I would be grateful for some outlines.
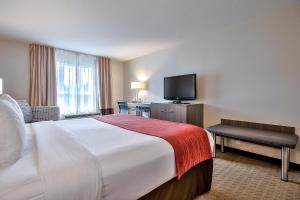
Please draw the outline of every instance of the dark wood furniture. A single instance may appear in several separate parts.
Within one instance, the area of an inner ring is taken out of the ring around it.
[[[149,193],[140,198],[139,200],[192,200],[199,196],[199,195],[203,194],[207,192],[211,189],[213,170],[213,159],[210,159],[196,165],[187,172],[178,180],[178,177],[176,177],[158,187]]]
[[[183,104],[163,103],[151,103],[150,107],[151,113],[151,118],[153,118],[170,121],[185,123],[196,125],[202,127],[203,127],[203,104]]]
[[[290,149],[294,149],[298,141],[298,137],[295,133],[295,128],[293,127],[265,124],[250,122],[239,121],[235,120],[221,119],[221,124],[215,125],[207,128],[213,135],[216,142],[216,136],[221,136],[221,152],[224,152],[224,137],[241,140],[248,142],[265,145],[277,148],[281,148],[281,180],[288,181],[288,173],[290,158]],[[215,149],[217,148],[215,143],[214,152],[214,157],[216,157]]]

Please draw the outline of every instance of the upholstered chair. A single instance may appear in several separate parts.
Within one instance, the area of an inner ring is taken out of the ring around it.
[[[118,101],[117,104],[118,102],[119,111],[120,109],[119,113],[128,114],[129,112],[128,106],[126,101]]]
[[[23,113],[25,123],[30,123],[42,121],[51,121],[51,120],[55,121],[60,119],[60,111],[58,106],[30,106],[26,100],[17,100],[17,102],[19,105]]]

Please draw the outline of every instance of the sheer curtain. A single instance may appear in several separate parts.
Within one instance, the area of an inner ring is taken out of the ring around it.
[[[99,106],[98,99],[99,95],[98,88],[98,75],[97,58],[98,57],[64,50],[56,49],[57,82],[57,102],[62,114],[66,115],[79,114],[94,113],[99,111]]]

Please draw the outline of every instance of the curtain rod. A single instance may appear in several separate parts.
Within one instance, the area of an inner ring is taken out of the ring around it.
[[[111,57],[98,55],[85,53],[82,52],[71,50],[61,48],[53,47],[55,46],[46,45],[42,44],[30,43],[30,45],[39,45],[52,48],[60,50],[68,51],[73,52],[79,54],[83,54],[93,56],[107,58],[112,59],[110,58]]]
[[[109,58],[111,57],[97,55],[85,53],[77,51],[64,49],[60,48],[53,47],[56,49],[60,50],[73,52],[79,54],[83,54],[93,56],[100,57]]]

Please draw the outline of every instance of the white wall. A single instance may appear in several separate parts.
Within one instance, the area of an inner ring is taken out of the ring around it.
[[[27,99],[28,101],[29,95],[29,44],[25,43],[18,42],[5,40],[1,39],[0,42],[0,78],[3,78],[3,87],[4,91],[2,92],[9,94],[16,99]],[[112,95],[114,106],[115,111],[118,112],[117,100],[120,100],[124,98],[123,93],[123,63],[118,61],[119,60],[112,59],[111,65],[112,67]]]
[[[29,59],[28,44],[24,43],[10,41],[0,40],[0,77],[3,78],[3,84],[4,93],[9,93],[13,97],[17,99],[28,99],[28,95],[29,67],[28,69],[29,63]]]
[[[129,82],[135,80],[148,81],[148,101],[161,101],[163,96],[163,77],[191,73],[197,73],[198,79],[198,102],[205,102],[205,127],[219,122],[221,118],[225,118],[293,126],[297,128],[296,132],[300,137],[300,94],[299,90],[300,82],[300,7],[293,7],[268,15],[268,17],[253,19],[243,23],[233,25],[183,43],[175,47],[132,60],[126,63],[125,78],[125,96],[129,101],[132,97],[133,93],[129,89]],[[230,141],[230,145],[242,149],[274,157],[279,157],[279,150],[247,143]],[[300,164],[300,141],[295,150],[291,153],[291,161]]]

